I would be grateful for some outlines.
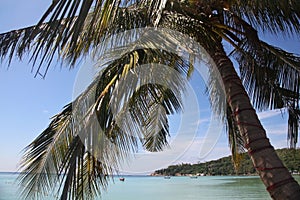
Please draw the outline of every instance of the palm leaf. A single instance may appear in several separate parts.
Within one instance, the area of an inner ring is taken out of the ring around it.
[[[101,63],[108,66],[100,76],[94,80],[84,93],[79,96],[73,103],[67,106],[63,112],[55,117],[48,127],[28,148],[23,161],[23,172],[20,183],[30,185],[24,189],[24,197],[31,198],[41,198],[55,187],[56,180],[59,180],[62,186],[57,192],[64,199],[76,198],[83,199],[89,199],[99,192],[99,186],[105,188],[108,182],[107,174],[113,174],[121,162],[127,157],[129,152],[135,151],[137,147],[137,138],[143,141],[145,148],[151,151],[159,151],[167,144],[168,126],[166,115],[180,109],[182,105],[179,99],[183,90],[178,82],[174,81],[175,92],[160,86],[146,85],[137,90],[129,102],[130,117],[126,119],[125,124],[118,124],[111,105],[120,100],[113,98],[114,88],[118,87],[120,80],[128,75],[137,66],[150,61],[167,64],[182,73],[188,72],[187,65],[178,56],[159,50],[136,50],[123,55],[113,61]],[[161,105],[167,112],[161,112],[158,116],[154,109]],[[135,91],[133,85],[128,93]],[[49,142],[44,142],[44,137],[48,138]],[[46,158],[47,163],[39,157]],[[124,105],[120,104],[120,112]],[[126,92],[125,96],[131,97]],[[160,131],[156,132],[159,126]],[[45,184],[45,180],[50,182]],[[41,173],[43,176],[36,175]]]
[[[297,100],[299,100],[299,83],[300,79],[299,74],[298,67],[300,63],[300,58],[294,55],[277,48],[271,46],[261,41],[261,46],[262,54],[257,56],[257,51],[252,51],[252,47],[247,46],[246,44],[240,49],[235,52],[234,56],[240,65],[241,77],[246,88],[256,108],[260,110],[281,108],[288,105],[287,101],[292,97]],[[291,91],[286,93],[285,90]],[[293,96],[289,95],[294,92]]]
[[[66,145],[72,137],[72,133],[70,130],[70,119],[71,105],[67,105],[62,113],[55,116],[48,128],[38,137],[26,148],[26,152],[23,158],[21,167],[23,168],[23,172],[20,176],[20,183],[25,186],[23,192],[24,196],[28,198],[36,198],[40,196],[46,195],[49,189],[53,187],[58,179],[57,172],[58,169],[56,164],[62,162],[66,153]]]
[[[299,130],[300,116],[299,102],[296,102],[297,106],[293,105],[293,108],[292,106],[288,108],[288,112],[289,116],[288,121],[288,139],[290,143],[290,147],[292,148],[296,148],[296,145],[298,141],[298,135]]]
[[[120,8],[117,5],[121,4],[121,1],[104,1],[98,0],[92,3],[94,1],[79,1],[61,0],[53,3],[37,25],[0,34],[0,54],[2,61],[8,56],[9,64],[15,55],[21,59],[25,53],[31,52],[31,60],[35,66],[37,61],[39,64],[36,70],[36,75],[45,76],[54,57],[58,55],[64,58],[68,58],[70,65],[74,65],[79,57],[89,52],[91,47],[97,46],[103,39],[105,35],[113,34],[122,31],[140,27],[144,27],[150,22],[145,18],[146,10],[142,8],[135,7],[135,6]],[[48,22],[43,22],[47,17],[51,17]],[[117,4],[111,8],[110,3]],[[44,62],[47,65],[42,69]],[[51,16],[51,10],[54,10]],[[78,12],[80,13],[77,17]]]
[[[249,21],[254,28],[263,31],[267,31],[276,34],[291,34],[295,33],[298,34],[300,30],[300,21],[299,23],[300,15],[300,4],[298,0],[269,0],[239,1],[233,0],[228,2],[229,6],[227,9],[244,19],[245,21]]]
[[[227,119],[227,127],[226,125],[229,140],[230,150],[231,148],[232,159],[236,171],[238,170],[241,162],[243,158],[242,155],[245,151],[244,144],[244,142],[241,135],[236,122],[234,114],[231,109],[229,105],[227,105],[227,111],[226,115]]]

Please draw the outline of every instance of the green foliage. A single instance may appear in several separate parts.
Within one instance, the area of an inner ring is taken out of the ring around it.
[[[155,171],[155,174],[165,175],[169,175],[173,176],[178,175],[199,174],[212,175],[249,175],[256,174],[255,170],[248,154],[244,153],[240,155],[242,155],[243,159],[240,164],[240,165],[236,172],[233,162],[232,164],[232,156],[225,157],[215,160],[203,163],[193,164],[186,164],[172,165],[165,169],[162,169]],[[280,158],[283,162],[286,167],[292,172],[300,172],[300,149],[278,149],[276,151]]]

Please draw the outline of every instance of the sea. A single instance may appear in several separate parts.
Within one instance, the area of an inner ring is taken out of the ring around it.
[[[258,176],[200,176],[196,178],[184,177],[171,177],[170,179],[166,179],[163,177],[141,176],[124,176],[125,181],[120,181],[117,175],[107,189],[107,191],[103,191],[100,197],[95,198],[95,200],[130,200],[134,199],[145,200],[212,200],[238,200],[242,199],[249,200],[266,200],[271,199],[268,194],[264,186]],[[18,174],[14,173],[0,173],[0,200],[15,200],[20,199],[18,193],[18,185],[16,181]],[[44,200],[54,200],[59,198],[53,194],[49,194]],[[300,184],[300,176],[296,174],[295,178]]]

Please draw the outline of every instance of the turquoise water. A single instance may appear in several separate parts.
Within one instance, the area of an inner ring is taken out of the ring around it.
[[[116,178],[114,183],[110,184],[108,191],[102,193],[102,198],[98,198],[96,199],[111,200],[130,200],[134,199],[145,200],[208,200],[216,200],[220,199],[225,200],[243,199],[252,200],[262,200],[271,199],[265,189],[259,178],[252,176],[247,177],[229,176],[211,176],[199,177],[196,179],[192,179],[188,177],[171,177],[171,179],[165,179],[162,177],[138,177],[131,176],[125,177],[125,181],[121,182]],[[0,200],[16,200],[18,196],[17,191],[17,185],[15,182],[16,174],[8,173],[0,173]],[[53,196],[49,195],[47,199],[52,200],[56,199]],[[298,182],[300,182],[300,178],[298,175],[296,178]]]

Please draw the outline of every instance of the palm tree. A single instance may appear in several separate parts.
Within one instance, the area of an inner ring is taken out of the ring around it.
[[[22,57],[25,52],[31,51],[33,64],[39,61],[36,75],[45,75],[53,58],[57,54],[74,66],[77,60],[102,44],[104,36],[135,28],[146,27],[156,27],[167,28],[178,31],[189,36],[202,45],[215,62],[224,84],[228,107],[226,115],[230,142],[234,159],[238,161],[238,153],[245,148],[248,152],[255,168],[273,199],[300,199],[300,187],[284,166],[271,145],[251,103],[259,110],[287,108],[289,112],[289,128],[288,134],[291,146],[295,147],[297,140],[299,120],[299,82],[300,58],[295,55],[261,41],[257,32],[263,30],[276,34],[294,35],[300,33],[300,4],[298,0],[280,1],[238,1],[234,0],[222,1],[207,0],[185,1],[164,1],[142,0],[123,1],[111,0],[94,0],[77,1],[55,0],[36,26],[0,34],[0,55],[4,58],[8,55],[10,61],[14,55]],[[23,173],[20,181],[28,186],[24,190],[25,197],[43,197],[59,180],[61,187],[61,199],[73,198],[88,199],[99,193],[101,188],[106,188],[110,176],[105,175],[114,173],[114,167],[118,167],[120,160],[126,158],[128,151],[137,149],[137,140],[141,140],[146,148],[152,151],[158,151],[167,144],[168,124],[166,116],[181,109],[180,91],[181,87],[172,91],[160,86],[150,84],[138,90],[129,102],[131,117],[127,124],[128,129],[120,129],[115,123],[113,113],[109,106],[113,93],[113,89],[117,87],[119,81],[138,65],[151,62],[163,63],[188,76],[192,66],[175,54],[153,49],[149,46],[138,50],[134,50],[106,63],[108,67],[72,104],[68,104],[61,113],[55,116],[46,130],[28,146],[23,162]],[[148,111],[154,109],[161,104],[168,112],[162,113],[159,122],[163,128],[157,135],[150,134],[155,127],[153,120],[158,118]],[[81,122],[74,113],[86,116],[87,122],[83,125],[89,130],[83,141],[78,134]],[[223,46],[224,42],[230,43],[233,50],[229,55],[225,52]],[[89,146],[94,141],[101,142],[101,147],[97,150]],[[241,72],[239,77],[231,60],[236,60]],[[140,130],[131,127],[145,127],[149,134],[140,134]],[[98,120],[101,127],[96,127],[90,122],[94,119]],[[98,138],[93,138],[93,132],[99,133]],[[132,131],[136,134],[127,135],[125,131]],[[43,72],[42,63],[48,63]]]

